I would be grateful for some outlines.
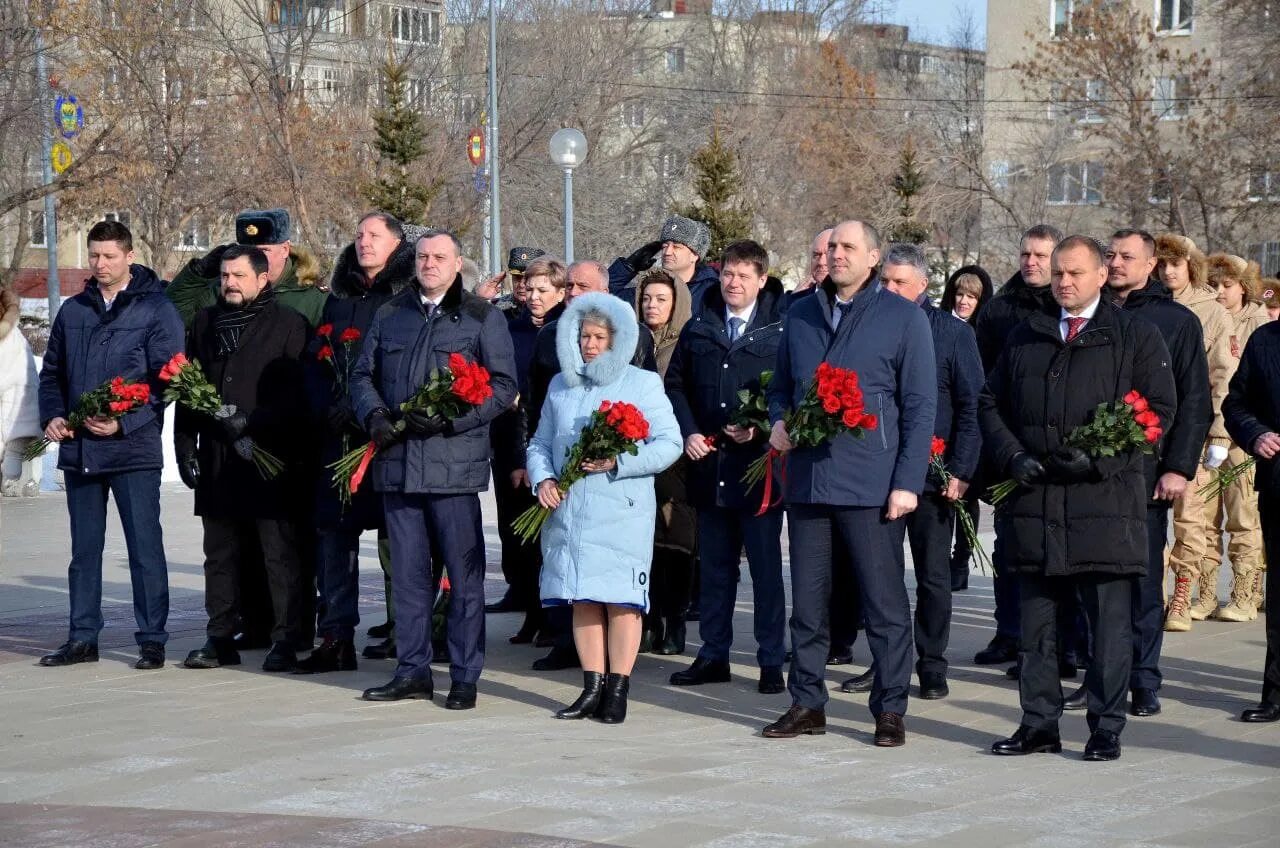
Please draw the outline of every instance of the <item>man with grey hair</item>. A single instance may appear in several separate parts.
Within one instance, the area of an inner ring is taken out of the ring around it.
[[[937,401],[932,436],[945,442],[943,461],[951,477],[945,484],[932,469],[925,482],[925,490],[915,511],[907,516],[907,529],[917,584],[914,633],[921,698],[938,699],[948,695],[946,650],[952,609],[950,582],[950,542],[954,533],[955,505],[963,499],[978,465],[981,445],[976,408],[985,377],[975,337],[965,323],[934,307],[927,297],[928,272],[925,254],[917,245],[893,244],[886,250],[880,275],[883,288],[918,305],[925,312],[932,333],[937,374]]]

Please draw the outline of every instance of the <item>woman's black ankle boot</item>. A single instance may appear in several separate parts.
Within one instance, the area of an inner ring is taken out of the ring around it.
[[[599,706],[604,686],[604,675],[598,672],[584,671],[584,687],[582,692],[572,705],[556,712],[555,717],[559,719],[582,719],[593,714]]]
[[[621,723],[625,720],[627,709],[627,700],[629,689],[629,675],[610,673],[605,676],[602,696],[594,716],[603,723],[614,724]]]

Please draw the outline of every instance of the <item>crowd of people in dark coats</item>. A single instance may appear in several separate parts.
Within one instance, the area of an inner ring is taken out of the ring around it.
[[[376,530],[388,612],[363,657],[396,660],[390,682],[363,691],[369,701],[434,697],[433,664],[449,664],[448,709],[474,709],[485,656],[487,612],[524,616],[510,642],[550,648],[533,669],[583,668],[583,691],[557,718],[623,722],[637,653],[683,654],[694,621],[701,647],[669,683],[688,687],[728,682],[742,554],[751,576],[759,693],[790,695],[791,706],[761,734],[776,739],[825,732],[826,666],[845,664],[862,633],[874,663],[839,689],[868,693],[876,746],[902,746],[913,670],[922,699],[947,698],[952,593],[967,589],[981,504],[993,483],[1009,481],[994,511],[995,636],[974,662],[1012,664],[1024,711],[1016,732],[991,747],[1000,756],[1061,750],[1061,712],[1088,710],[1087,760],[1116,760],[1126,717],[1159,713],[1161,637],[1190,599],[1184,581],[1165,603],[1165,554],[1174,504],[1199,496],[1193,481],[1223,461],[1211,429],[1218,414],[1258,492],[1253,502],[1266,552],[1280,544],[1280,376],[1280,329],[1250,323],[1266,302],[1247,265],[1210,257],[1224,305],[1237,322],[1229,390],[1215,410],[1208,324],[1184,302],[1177,262],[1144,230],[1117,230],[1106,245],[1041,224],[1023,234],[1018,272],[997,292],[981,266],[955,269],[934,306],[927,255],[916,245],[884,243],[871,223],[849,219],[816,234],[806,277],[786,292],[757,241],[733,241],[709,261],[710,231],[702,222],[672,215],[652,242],[607,266],[589,259],[566,263],[535,248],[512,249],[507,270],[472,289],[464,284],[462,246],[451,232],[410,226],[381,211],[363,216],[326,289],[308,278],[284,209],[239,214],[235,242],[194,263],[169,287],[135,259],[127,227],[103,221],[88,233],[91,281],[58,312],[40,380],[40,421],[60,449],[72,529],[69,638],[42,666],[97,661],[106,496],[115,497],[129,545],[140,669],[164,665],[169,586],[158,511],[166,366],[179,352],[198,362],[219,399],[216,413],[178,404],[173,435],[178,467],[203,525],[208,640],[182,662],[197,670],[240,664],[242,650],[267,649],[263,669],[308,674],[356,669],[361,534]],[[645,430],[628,452],[565,462],[597,411],[622,403],[644,415]],[[415,394],[458,356],[487,370],[486,396],[454,416],[413,403]],[[797,411],[813,402],[816,374],[846,368],[859,413],[820,439]],[[1072,437],[1111,403],[1146,413],[1145,441],[1105,451]],[[150,402],[119,416],[101,413],[70,425],[79,396],[116,377],[151,385]],[[486,553],[479,493],[494,486],[505,597],[485,603]],[[1270,621],[1262,700],[1243,721],[1280,720],[1280,635]],[[1226,619],[1262,607],[1261,569],[1244,564]],[[328,466],[366,445],[357,487],[335,486]],[[538,539],[519,532],[517,517],[539,507],[549,515]],[[784,524],[790,557],[790,621],[782,571]],[[907,550],[916,576],[914,615],[904,576]],[[262,448],[280,463],[271,475],[254,461]],[[1083,667],[1085,685],[1068,694],[1061,685]]]

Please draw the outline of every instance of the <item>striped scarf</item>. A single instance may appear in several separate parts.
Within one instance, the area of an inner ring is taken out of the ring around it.
[[[275,300],[274,290],[268,285],[254,301],[239,307],[235,307],[223,302],[222,307],[214,319],[214,328],[217,344],[217,357],[226,357],[234,353],[238,348],[241,333],[263,310]]]

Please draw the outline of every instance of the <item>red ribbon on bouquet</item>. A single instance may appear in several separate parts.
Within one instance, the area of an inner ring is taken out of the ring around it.
[[[764,480],[764,487],[761,505],[755,516],[762,516],[770,509],[782,501],[782,488],[786,482],[786,454],[771,447],[768,449]],[[777,503],[773,499],[774,470],[774,460],[780,460],[778,469],[779,489]]]

